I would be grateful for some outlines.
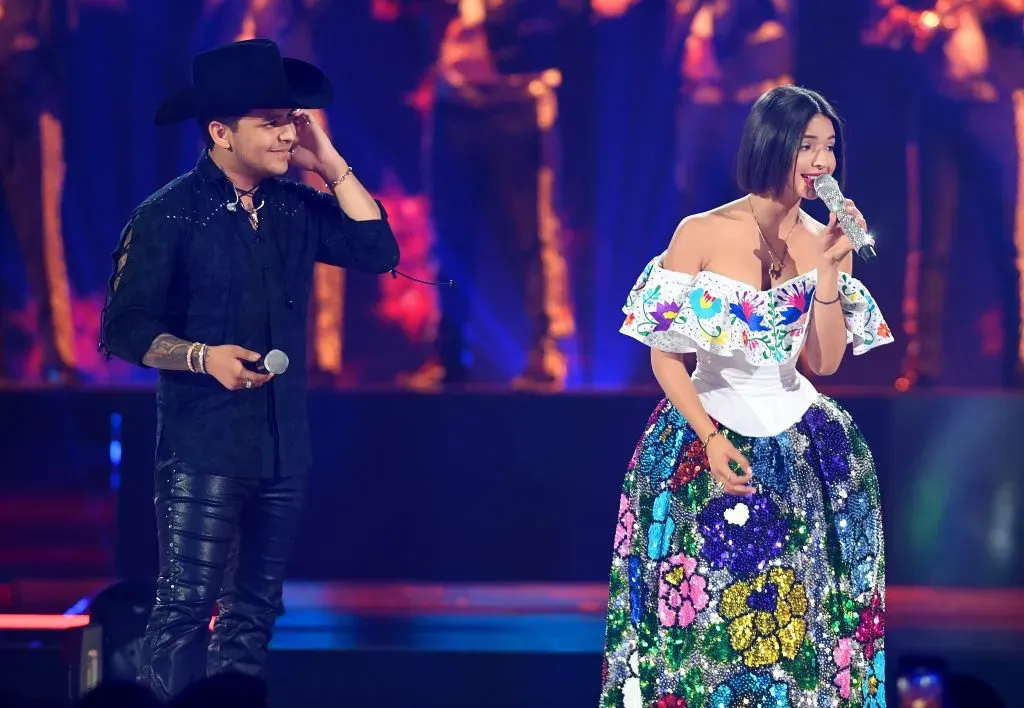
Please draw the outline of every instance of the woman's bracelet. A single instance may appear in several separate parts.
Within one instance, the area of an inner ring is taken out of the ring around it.
[[[721,433],[717,428],[707,435],[705,439],[701,443],[705,450],[711,439],[719,435]]]

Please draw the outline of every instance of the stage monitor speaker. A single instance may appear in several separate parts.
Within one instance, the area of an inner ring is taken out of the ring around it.
[[[75,701],[98,685],[103,678],[102,663],[103,628],[93,625],[64,629],[21,629],[0,631],[0,690],[16,700],[29,701],[44,701],[59,705],[67,705]]]
[[[92,624],[103,627],[103,649],[104,675],[111,680],[134,681],[139,671],[144,633],[156,596],[156,582],[151,580],[128,579],[117,582],[105,588],[92,599],[88,610]]]

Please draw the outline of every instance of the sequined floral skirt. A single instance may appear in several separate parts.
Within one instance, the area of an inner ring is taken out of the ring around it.
[[[749,497],[727,496],[716,490],[697,436],[671,403],[663,400],[653,413],[628,468],[619,507],[611,572],[601,706],[631,708],[769,708],[850,706],[884,708],[884,551],[877,479],[870,451],[849,415],[829,398],[820,397],[796,425],[773,437],[747,438],[723,428],[722,432],[751,463],[757,493]]]

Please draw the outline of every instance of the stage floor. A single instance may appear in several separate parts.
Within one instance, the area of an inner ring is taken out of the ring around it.
[[[273,645],[274,650],[386,650],[581,653],[601,652],[607,597],[606,583],[463,583],[447,584],[289,581],[284,585],[285,614],[279,618]],[[955,644],[931,647],[936,650],[960,647],[964,636],[987,637],[976,649],[995,652],[1007,650],[1000,638],[1024,644],[1024,589],[991,589],[894,586],[887,589],[887,630],[946,633]],[[6,600],[0,607],[0,630],[25,622],[18,617],[50,618],[39,622],[61,623],[58,618],[88,616],[91,599],[117,580],[43,580],[17,579],[4,584]]]
[[[599,685],[607,586],[594,583],[436,584],[394,583],[321,583],[296,581],[285,584],[285,614],[279,619],[271,648],[270,678],[275,707],[352,705],[397,708],[409,705],[445,707],[483,705],[522,708],[595,706]],[[1010,671],[1024,659],[1024,590],[893,587],[887,593],[887,652],[890,657],[890,681],[896,677],[900,659],[920,655],[946,657],[957,669],[983,676],[1015,706],[1016,675]],[[83,621],[75,612],[88,612],[88,598],[108,584],[103,580],[68,583],[57,581],[21,582],[17,595],[35,599],[20,610],[44,611],[41,601],[50,606],[64,604],[72,613],[43,615],[0,615],[0,630],[34,622],[41,626]]]

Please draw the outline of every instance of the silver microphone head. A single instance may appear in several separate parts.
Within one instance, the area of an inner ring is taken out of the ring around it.
[[[844,199],[837,181],[829,173],[824,173],[814,178],[813,183],[816,194],[828,207],[831,211],[842,210]]]
[[[284,374],[289,365],[289,358],[284,352],[278,349],[273,349],[266,354],[263,361],[263,366],[269,372],[278,375]]]
[[[813,183],[816,194],[836,217],[839,224],[850,241],[865,260],[871,260],[875,257],[874,238],[863,229],[845,209],[845,200],[838,183],[831,174],[823,174],[814,178]]]

